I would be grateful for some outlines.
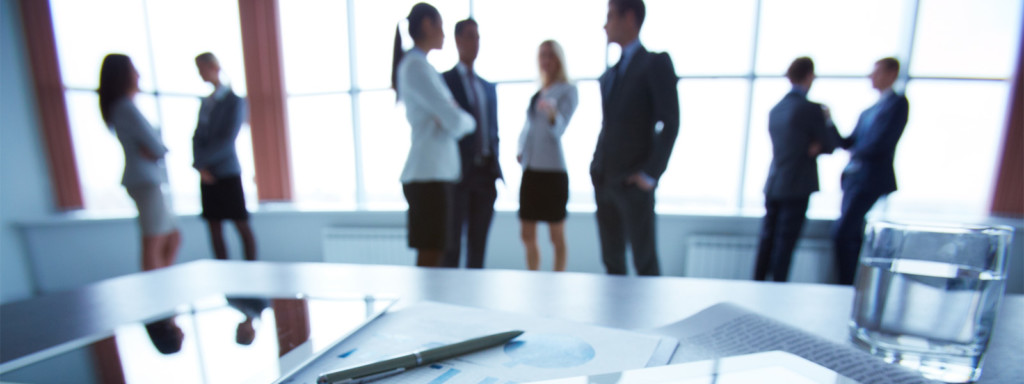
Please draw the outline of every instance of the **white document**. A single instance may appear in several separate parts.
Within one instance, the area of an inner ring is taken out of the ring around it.
[[[678,343],[675,339],[660,336],[551,319],[429,302],[419,302],[398,310],[390,311],[340,343],[328,349],[322,355],[279,382],[284,383],[315,383],[318,375],[378,361],[404,354],[491,334],[513,330],[524,330],[523,334],[507,344],[418,368],[373,383],[486,384],[504,384],[612,372],[667,364]]]
[[[729,303],[721,303],[708,308],[695,315],[675,323],[652,330],[654,334],[666,335],[678,338],[680,345],[671,360],[671,364],[691,362],[770,351],[784,351],[801,357],[861,383],[886,384],[934,383],[912,370],[895,365],[888,364],[879,358],[851,346],[836,343]]]
[[[567,378],[536,382],[529,384],[693,384],[823,384],[860,384],[833,371],[794,355],[779,350],[748,355],[735,356],[705,361],[676,364],[583,377]]]

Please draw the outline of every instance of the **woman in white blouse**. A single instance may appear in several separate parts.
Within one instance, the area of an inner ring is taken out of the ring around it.
[[[531,270],[538,270],[540,265],[540,253],[536,238],[537,221],[548,222],[550,237],[555,251],[553,269],[557,271],[565,271],[567,259],[567,248],[565,239],[564,224],[567,215],[566,206],[568,199],[568,179],[561,138],[578,104],[578,89],[569,82],[565,67],[565,57],[561,46],[552,40],[542,42],[537,56],[541,79],[541,88],[532,98],[528,107],[526,123],[520,136],[518,158],[524,169],[520,191],[520,207],[521,235],[526,251],[527,268]]]
[[[429,51],[442,48],[444,40],[441,17],[437,9],[427,3],[417,3],[408,14],[408,31],[416,46],[407,52],[403,52],[400,31],[396,31],[392,83],[400,101],[404,103],[411,128],[411,146],[401,177],[404,193],[409,206],[407,226],[409,246],[418,250],[417,266],[439,266],[451,225],[454,185],[461,177],[461,167],[457,144],[458,140],[475,129],[475,122],[472,116],[459,108],[441,76],[428,62],[426,56]]]

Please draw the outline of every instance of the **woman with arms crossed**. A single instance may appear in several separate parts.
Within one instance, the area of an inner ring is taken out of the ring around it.
[[[139,75],[129,57],[121,54],[110,54],[105,57],[101,67],[100,84],[98,91],[101,114],[108,127],[115,132],[124,150],[125,162],[122,184],[136,204],[139,214],[138,220],[142,234],[142,270],[150,270],[169,266],[174,263],[181,240],[174,215],[170,206],[170,198],[165,194],[167,177],[163,159],[167,151],[158,134],[140,112],[134,103],[133,98],[139,91],[138,83]]]
[[[426,54],[434,49],[441,49],[444,41],[441,16],[435,7],[425,3],[417,3],[407,17],[409,34],[416,46],[405,53],[402,48],[400,31],[396,30],[392,79],[399,101],[404,103],[411,128],[411,146],[401,177],[402,187],[408,203],[408,245],[418,251],[417,266],[439,266],[446,246],[447,232],[451,226],[454,185],[461,177],[461,166],[457,144],[458,140],[475,129],[474,118],[458,106],[439,73],[427,61]]]

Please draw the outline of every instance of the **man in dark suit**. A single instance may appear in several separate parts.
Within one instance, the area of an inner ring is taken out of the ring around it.
[[[478,26],[475,20],[467,19],[456,23],[455,35],[460,61],[452,70],[445,72],[443,76],[455,99],[462,108],[474,116],[478,129],[458,142],[462,166],[462,180],[456,185],[451,235],[442,263],[443,267],[459,267],[463,229],[466,228],[467,240],[467,268],[483,268],[487,238],[493,216],[496,197],[496,180],[503,177],[498,161],[498,139],[496,90],[495,85],[477,76],[474,71],[474,63],[479,50],[479,39]]]
[[[618,63],[600,77],[603,106],[603,120],[590,171],[595,191],[598,226],[604,265],[609,274],[626,275],[625,249],[627,241],[631,244],[635,268],[640,275],[660,275],[660,270],[657,256],[655,233],[654,190],[667,165],[679,129],[679,106],[675,71],[669,54],[648,52],[640,43],[638,37],[645,15],[645,7],[642,0],[610,0],[608,6],[607,21],[605,28],[609,42],[622,46],[622,55]]]
[[[893,165],[896,147],[908,120],[909,103],[906,97],[893,91],[892,87],[899,75],[900,65],[895,58],[885,58],[876,62],[873,72],[869,75],[873,87],[881,93],[878,102],[861,114],[856,127],[849,137],[842,140],[840,144],[850,152],[850,160],[843,172],[841,184],[843,192],[841,215],[834,224],[832,235],[837,259],[839,283],[847,285],[853,284],[865,228],[865,216],[878,199],[897,190],[896,180]]]
[[[810,194],[819,190],[817,155],[824,153],[831,153],[837,144],[838,138],[827,109],[823,105],[807,100],[807,94],[815,78],[813,61],[807,57],[800,57],[793,61],[786,74],[794,88],[770,111],[768,128],[772,144],[773,156],[764,190],[766,214],[763,220],[754,278],[763,282],[770,273],[774,281],[782,282],[787,281],[793,252],[805,221]]]

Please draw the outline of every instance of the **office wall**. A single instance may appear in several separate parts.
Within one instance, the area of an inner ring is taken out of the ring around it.
[[[25,223],[25,236],[38,278],[37,283],[41,291],[50,292],[68,289],[99,280],[140,271],[138,230],[134,218],[100,219],[72,219],[55,217]],[[253,213],[251,220],[256,234],[260,260],[287,262],[315,262],[323,260],[322,230],[330,226],[382,227],[405,227],[405,212],[315,212],[275,211],[271,209]],[[760,219],[756,218],[661,215],[658,224],[659,248],[663,271],[667,275],[683,275],[686,236],[694,233],[756,236]],[[569,250],[568,270],[582,272],[603,273],[595,219],[593,213],[570,213],[566,227]],[[490,237],[486,262],[486,268],[525,269],[524,251],[519,238],[519,223],[515,212],[499,212],[495,218]],[[212,258],[206,226],[198,216],[178,217],[184,241],[177,262]],[[552,252],[545,225],[541,225],[538,236],[542,246],[543,268],[551,270]],[[233,227],[225,224],[229,251],[231,259],[241,259],[242,251]],[[828,222],[813,220],[805,232],[808,237],[821,238],[827,236]]]
[[[48,292],[69,289],[92,282],[135,272],[140,269],[138,231],[133,218],[68,220],[63,218],[50,218],[26,224],[26,240],[38,278],[39,291]],[[256,233],[260,260],[280,262],[322,262],[322,229],[331,226],[386,227],[404,227],[404,212],[302,212],[267,209],[252,214],[252,224]],[[687,237],[694,234],[717,234],[745,236],[757,236],[761,218],[739,217],[712,217],[677,215],[661,215],[658,219],[658,245],[663,274],[681,276],[684,272]],[[569,250],[568,270],[578,272],[603,273],[594,213],[570,213],[566,227]],[[524,252],[518,236],[519,225],[515,212],[499,212],[495,217],[485,263],[487,268],[525,269]],[[205,225],[197,216],[179,217],[184,240],[178,262],[212,258]],[[1008,283],[1008,292],[1024,293],[1024,241],[1018,236],[1010,253],[1011,276]],[[810,220],[804,230],[804,238],[827,238],[831,222],[827,220]],[[546,227],[542,227],[540,233],[544,269],[550,269],[552,252],[548,241]],[[241,248],[233,229],[226,229],[230,258],[241,259]],[[1022,232],[1021,223],[1016,220],[1018,235]]]
[[[7,302],[32,296],[32,280],[23,240],[15,226],[17,222],[46,216],[53,211],[52,196],[47,166],[40,138],[35,102],[20,16],[20,8],[18,0],[0,0],[0,128],[0,205],[0,302]]]

